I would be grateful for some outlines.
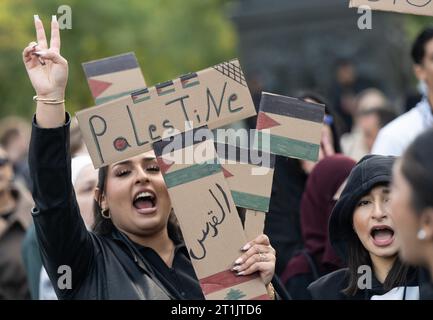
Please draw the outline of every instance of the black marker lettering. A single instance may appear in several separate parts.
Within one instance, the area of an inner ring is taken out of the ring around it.
[[[105,134],[107,127],[106,121],[100,116],[94,115],[93,116],[89,118],[89,124],[92,135],[93,138],[96,145],[99,157],[103,165],[104,161],[99,143],[98,138],[99,137]],[[103,129],[102,132],[97,133],[95,132],[95,128],[93,122],[94,119],[98,119],[102,121],[103,125]]]
[[[134,134],[135,139],[138,146],[141,146],[146,144],[150,142],[148,141],[140,141],[133,118],[132,114],[128,105],[126,105],[126,106],[128,113],[132,126]]]

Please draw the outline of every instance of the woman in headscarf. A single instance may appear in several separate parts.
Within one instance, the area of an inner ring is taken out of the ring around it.
[[[398,257],[398,251],[402,245],[399,233],[395,231],[394,215],[389,205],[390,199],[390,185],[394,157],[389,157],[370,155],[361,159],[351,172],[346,185],[330,216],[329,229],[330,242],[340,258],[346,261],[347,267],[328,274],[317,280],[308,287],[313,299],[359,299],[363,300],[376,299],[394,299],[401,300],[417,299],[419,295],[418,282],[416,272],[401,262]]]

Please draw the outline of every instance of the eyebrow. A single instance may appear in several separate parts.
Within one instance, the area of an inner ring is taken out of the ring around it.
[[[113,167],[123,165],[129,165],[133,162],[130,160],[127,160],[123,161],[113,164]],[[145,156],[147,157],[143,157],[142,161],[151,161],[156,160],[156,157],[154,156]]]
[[[391,190],[389,186],[386,187],[382,189],[382,193],[383,193],[387,194],[391,192]]]

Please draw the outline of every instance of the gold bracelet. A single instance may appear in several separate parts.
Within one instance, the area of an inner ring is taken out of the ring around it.
[[[271,282],[266,286],[266,287],[270,300],[275,300],[275,290]]]
[[[34,101],[39,101],[44,103],[45,104],[49,104],[53,105],[57,104],[61,104],[65,102],[65,100],[49,99],[39,98],[36,94],[33,98]]]

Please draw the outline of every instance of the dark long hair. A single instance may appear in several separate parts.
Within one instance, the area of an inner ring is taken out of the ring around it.
[[[343,291],[343,293],[349,296],[355,296],[358,291],[358,281],[360,276],[357,269],[361,266],[367,265],[373,268],[371,259],[369,253],[362,244],[355,232],[352,237],[349,238],[348,247],[347,268],[348,266],[348,286]],[[386,292],[394,288],[400,286],[404,286],[409,272],[410,267],[402,263],[398,256],[395,261],[384,282],[383,287]]]
[[[418,137],[408,148],[402,158],[401,171],[411,187],[412,191],[410,196],[411,198],[411,205],[419,215],[425,208],[429,207],[433,208],[433,199],[432,195],[433,183],[433,150],[431,146],[433,145],[433,130],[430,129]]]
[[[100,190],[99,195],[99,199],[94,200],[93,211],[94,217],[93,232],[98,235],[102,236],[111,234],[116,228],[111,219],[107,219],[103,217],[101,213],[102,209],[100,205],[102,193],[105,192],[107,176],[108,172],[108,165],[99,169],[98,175],[98,179],[97,188]],[[174,242],[183,241],[183,237],[176,217],[173,211],[170,214],[168,223],[167,228],[169,236]]]

